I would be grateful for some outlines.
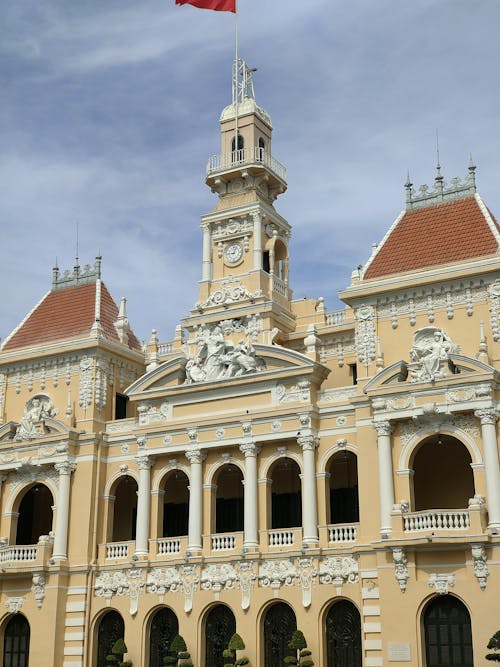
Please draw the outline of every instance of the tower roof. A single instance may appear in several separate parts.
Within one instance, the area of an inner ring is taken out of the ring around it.
[[[83,337],[96,337],[96,327],[99,332],[99,338],[123,344],[131,350],[142,351],[141,344],[127,323],[127,337],[119,336],[120,327],[115,324],[124,319],[111,295],[97,273],[92,276],[79,274],[83,279],[80,284],[74,279],[69,281],[66,274],[61,282],[55,279],[52,290],[48,292],[4,342],[1,348],[4,352]]]
[[[407,182],[407,209],[400,214],[366,265],[362,275],[363,280],[376,279],[389,275],[469,260],[498,253],[500,248],[500,227],[479,195],[475,193],[474,167],[469,167],[469,176],[466,182],[453,179],[450,189],[445,187],[439,172],[434,189],[430,191],[426,186],[421,186],[419,196],[415,196],[411,183]]]

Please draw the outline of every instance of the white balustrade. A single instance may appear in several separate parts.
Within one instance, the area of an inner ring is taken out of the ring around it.
[[[223,551],[234,550],[236,545],[236,535],[232,534],[222,534],[218,535],[213,535],[211,538],[211,545],[212,551]]]
[[[286,181],[286,170],[284,166],[270,154],[258,147],[249,147],[240,149],[224,155],[215,155],[210,158],[207,165],[207,176],[211,174],[233,168],[233,167],[254,164],[262,164],[277,175],[281,180]]]
[[[37,545],[17,545],[13,546],[8,546],[0,549],[0,563],[27,562],[35,561],[37,558]]]
[[[180,553],[181,549],[181,538],[164,538],[157,540],[157,555],[164,555],[175,554]]]
[[[276,276],[274,274],[272,284],[274,292],[285,298],[288,298],[289,289],[287,284]]]
[[[172,354],[173,350],[173,343],[171,342],[163,342],[158,344],[158,352],[161,356],[166,355]]]
[[[268,543],[270,547],[285,546],[290,546],[294,544],[294,530],[272,530],[268,532]]]
[[[126,543],[110,543],[105,545],[105,554],[106,559],[123,559],[129,557],[129,545],[135,543],[124,542]]]
[[[328,527],[329,543],[336,543],[355,542],[357,539],[357,525],[332,525]]]
[[[427,510],[403,515],[404,529],[405,532],[416,532],[432,530],[467,530],[470,526],[470,516],[468,510]]]
[[[338,311],[333,311],[326,313],[326,321],[327,325],[332,326],[340,326],[346,323],[346,314],[345,310],[336,310]]]

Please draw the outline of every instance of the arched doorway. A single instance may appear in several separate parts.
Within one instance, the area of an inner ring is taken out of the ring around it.
[[[137,483],[133,477],[126,475],[120,479],[116,487],[113,515],[112,542],[120,542],[134,540],[136,535],[137,499],[138,488]]]
[[[149,660],[148,667],[164,667],[164,659],[168,654],[171,642],[178,633],[179,626],[177,616],[170,608],[164,607],[156,612],[151,621],[150,628],[149,651]]]
[[[301,484],[299,467],[295,461],[286,457],[280,459],[274,466],[271,473],[272,485],[271,503],[272,509],[271,516],[273,529],[296,527],[301,527],[302,521]]]
[[[106,667],[106,656],[110,654],[113,646],[118,639],[124,639],[124,622],[120,614],[113,610],[108,612],[100,619],[97,635],[97,662],[96,667]]]
[[[295,613],[288,604],[281,602],[276,603],[269,607],[265,615],[264,622],[264,667],[272,667],[284,665],[284,658],[288,656],[296,656],[296,652],[292,649],[287,648],[292,637],[293,633],[297,628]]]
[[[164,486],[163,519],[162,524],[162,537],[176,537],[183,536],[188,534],[189,494],[189,481],[187,475],[183,472],[179,470],[174,470],[167,477]]]
[[[223,652],[227,647],[229,640],[236,631],[236,624],[235,617],[230,608],[225,605],[219,604],[211,609],[207,615],[205,623],[205,660],[204,667],[222,667],[225,663],[223,656]]]
[[[463,603],[458,599],[450,595],[443,595],[433,599],[427,606],[424,613],[424,626],[426,661],[426,667],[474,667],[473,658],[471,623],[469,612]]]
[[[16,544],[21,545],[31,545],[37,543],[41,535],[47,535],[52,531],[53,513],[52,507],[54,503],[52,494],[45,484],[37,483],[26,491],[19,505],[19,516],[17,521]]]
[[[414,507],[415,511],[431,509],[466,509],[468,505],[468,500],[474,496],[475,492],[473,473],[471,466],[471,456],[464,444],[454,437],[443,434],[436,434],[426,439],[420,444],[413,458],[413,471]]]
[[[353,603],[346,600],[340,600],[331,606],[326,616],[325,625],[327,667],[362,667],[361,628],[361,620],[359,612]]]
[[[228,464],[223,466],[218,472],[216,479],[216,520],[215,533],[238,532],[243,531],[244,523],[244,512],[243,508],[244,498],[243,476],[241,470],[236,466],[232,464]]]
[[[28,621],[22,614],[15,614],[8,622],[5,626],[3,648],[3,667],[28,667],[29,657],[30,631],[30,627]]]
[[[349,451],[345,450],[334,455],[330,461],[328,468],[330,474],[329,485],[330,519],[330,524],[356,523],[359,522],[358,481],[357,460],[356,455]]]

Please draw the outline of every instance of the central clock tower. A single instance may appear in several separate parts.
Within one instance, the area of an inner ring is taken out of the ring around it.
[[[253,82],[253,71],[240,59],[233,66],[233,102],[223,110],[220,118],[221,128],[221,153],[210,158],[207,165],[206,183],[219,198],[214,210],[202,217],[203,245],[202,271],[197,304],[183,324],[187,329],[229,318],[259,318],[261,322],[259,339],[266,344],[278,332],[288,333],[296,328],[291,306],[292,291],[289,287],[289,256],[290,224],[273,208],[276,197],[287,190],[286,169],[272,156],[272,125],[270,115],[256,103]]]

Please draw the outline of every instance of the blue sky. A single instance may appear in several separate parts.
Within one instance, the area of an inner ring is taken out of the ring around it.
[[[49,288],[55,257],[62,269],[73,267],[77,222],[81,263],[91,262],[99,250],[103,256],[103,278],[117,300],[126,295],[130,322],[141,339],[156,327],[161,340],[171,340],[176,323],[194,306],[201,269],[201,233],[198,220],[216,201],[204,183],[205,160],[219,149],[219,113],[230,100],[230,74],[233,55],[234,15],[174,6],[174,0],[22,0],[0,3],[0,216],[1,224],[0,269],[4,287],[0,323],[0,336],[4,339]],[[324,296],[329,310],[338,309],[337,292],[349,283],[352,269],[365,260],[404,205],[404,183],[408,168],[415,185],[432,182],[435,174],[435,136],[438,129],[444,177],[465,176],[470,152],[476,161],[478,189],[491,209],[499,216],[500,64],[500,3],[496,0],[376,0],[240,0],[240,53],[257,71],[255,79],[257,101],[270,113],[274,124],[273,153],[287,168],[289,188],[275,206],[293,225],[291,284],[296,298]]]

